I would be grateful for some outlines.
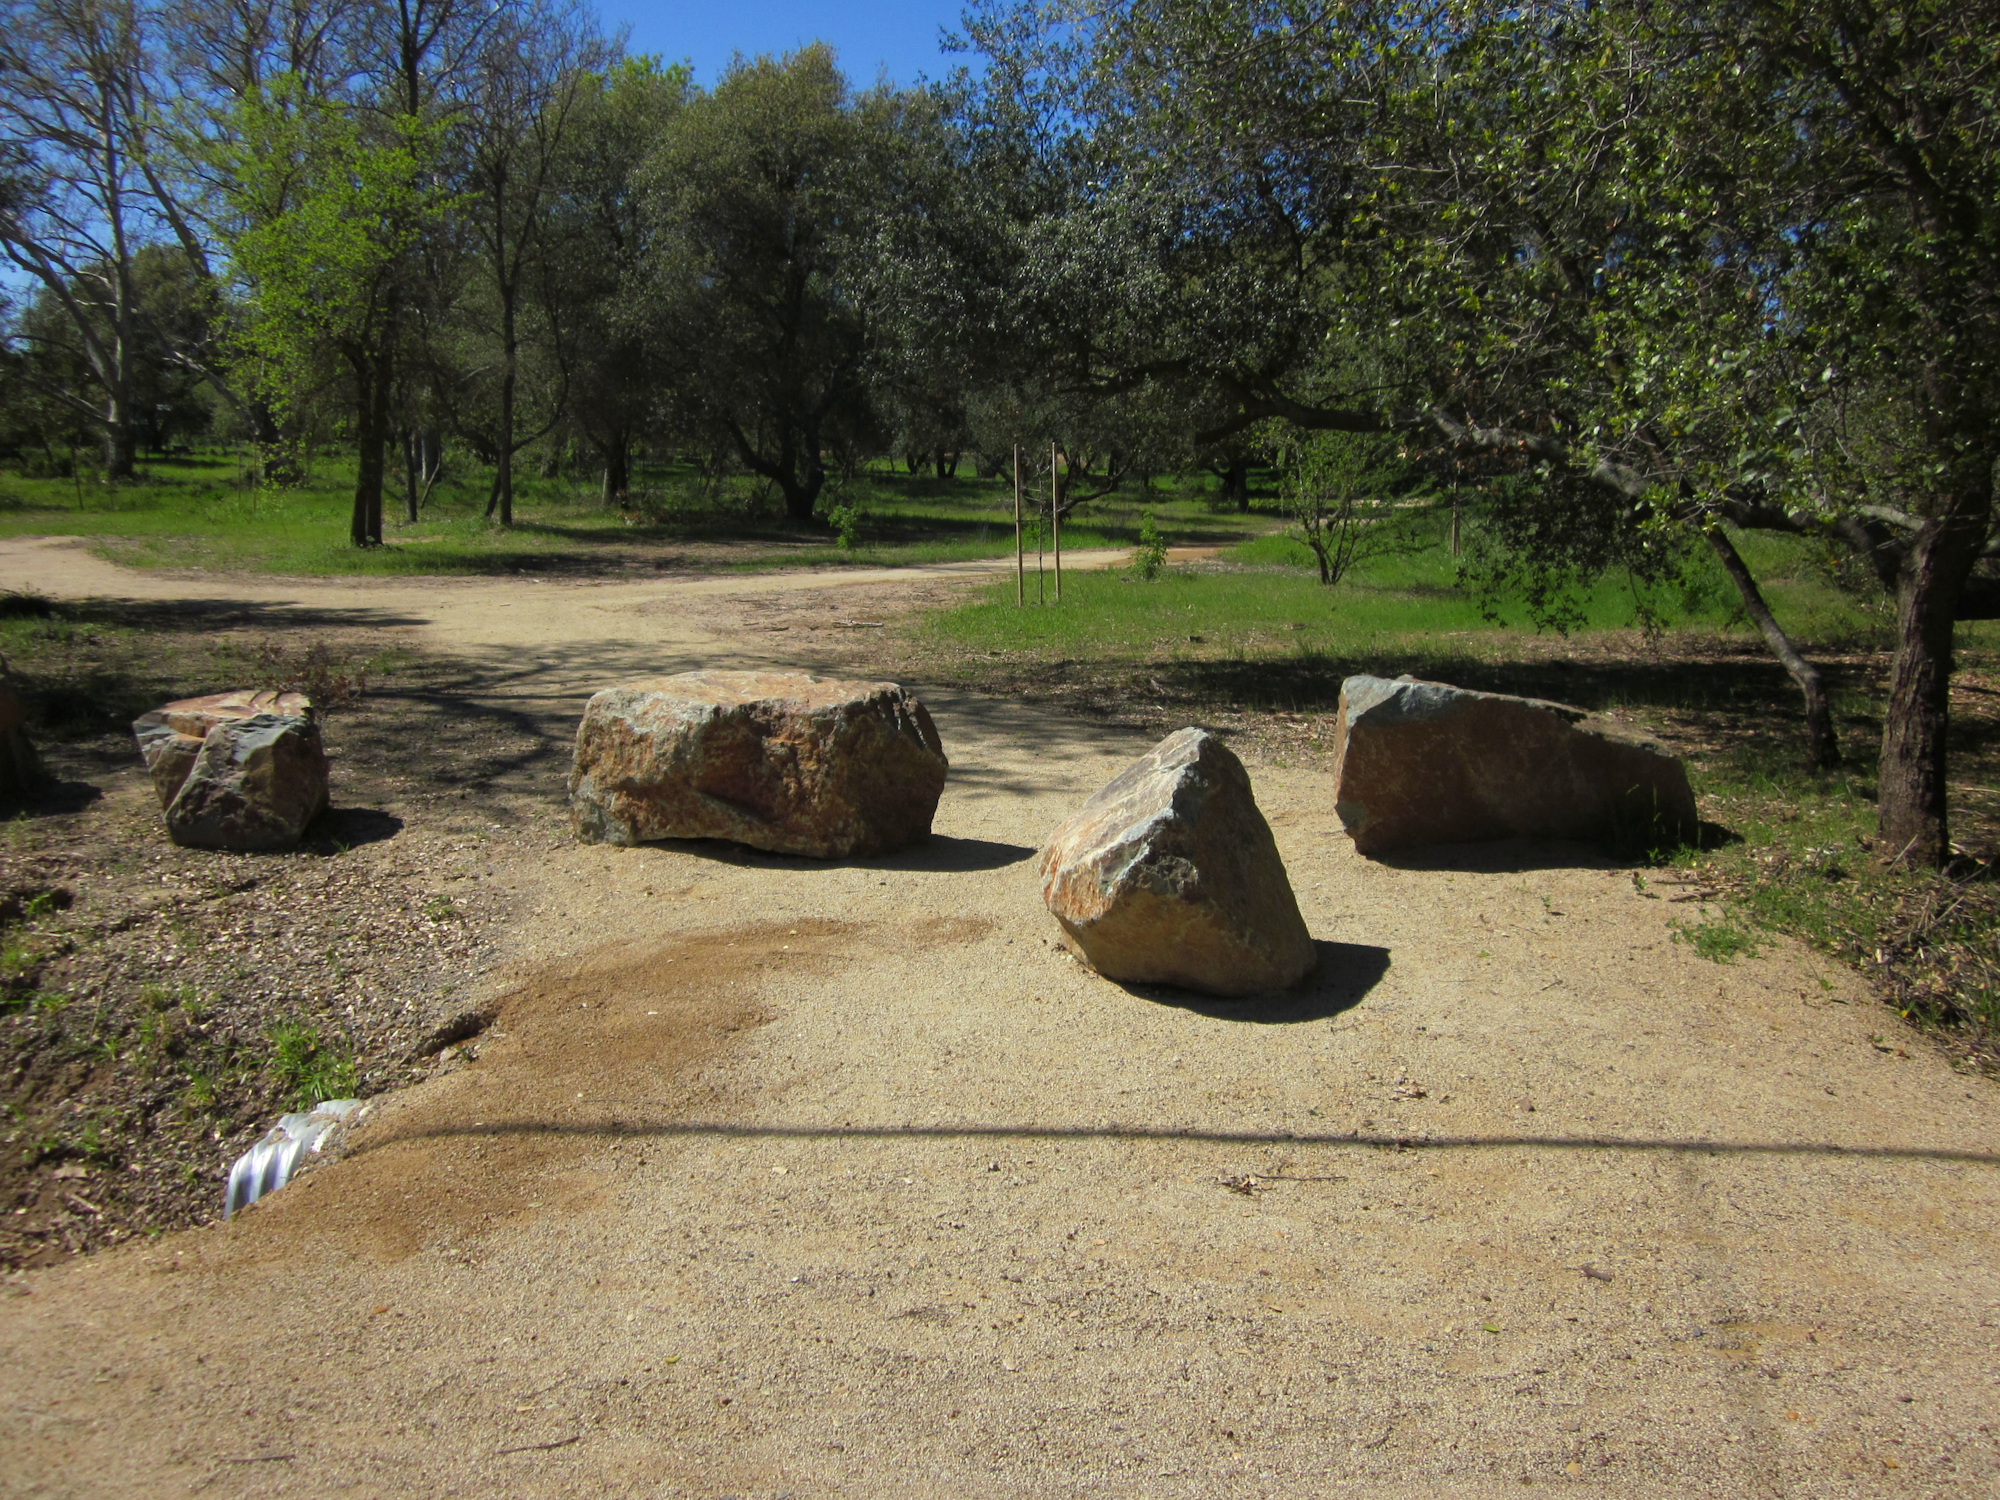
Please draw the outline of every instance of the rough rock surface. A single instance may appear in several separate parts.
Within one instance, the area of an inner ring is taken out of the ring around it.
[[[137,718],[132,726],[164,810],[172,804],[194,763],[208,734],[216,727],[264,714],[313,718],[313,704],[304,694],[246,690],[236,690],[168,703]]]
[[[1694,799],[1682,763],[1658,741],[1635,728],[1559,703],[1471,691],[1440,683],[1356,675],[1343,682],[1336,733],[1336,809],[1358,852],[1375,854],[1418,845],[1529,836],[1632,842],[1692,835],[1699,824]]]
[[[715,670],[645,680],[597,692],[589,701],[578,733],[569,787],[575,826],[582,841],[628,844],[663,838],[720,838],[775,852],[822,857],[846,857],[886,851],[927,838],[949,765],[925,706],[895,683],[830,680],[802,673]]]
[[[1294,985],[1313,969],[1317,957],[1268,825],[1258,809],[1243,764],[1221,741],[1203,730],[1188,727],[1170,736],[1101,789],[1051,835],[1042,859],[1043,894],[1071,949],[1102,974],[1126,982],[1169,984],[1229,997],[1271,991]]]
[[[259,714],[215,725],[207,732],[191,767],[165,811],[165,823],[176,844],[256,853],[287,848],[297,844],[306,827],[327,805],[328,767],[316,724],[304,715]]]

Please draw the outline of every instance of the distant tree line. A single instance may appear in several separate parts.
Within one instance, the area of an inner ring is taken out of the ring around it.
[[[963,41],[984,67],[917,90],[850,89],[826,48],[739,63],[706,91],[682,68],[628,55],[570,0],[0,0],[0,240],[27,291],[6,323],[4,422],[51,447],[88,440],[110,479],[130,472],[137,446],[220,421],[283,479],[309,432],[335,431],[359,452],[352,539],[379,543],[385,494],[413,515],[454,451],[492,468],[489,513],[510,522],[517,466],[528,452],[588,452],[615,502],[645,447],[763,476],[802,525],[822,511],[829,475],[885,455],[941,470],[1057,450],[1056,503],[1070,509],[1137,475],[1208,468],[1241,500],[1253,462],[1333,431],[1486,493],[1484,568],[1559,626],[1577,586],[1612,568],[1663,580],[1710,552],[1802,694],[1816,763],[1842,757],[1826,683],[1773,617],[1729,530],[1760,527],[1810,538],[1836,570],[1893,601],[1898,631],[1878,779],[1884,852],[1925,865],[1949,860],[1945,756],[1954,622],[2000,610],[1994,486],[2000,451],[2000,0],[1549,0],[1069,0],[973,6]]]

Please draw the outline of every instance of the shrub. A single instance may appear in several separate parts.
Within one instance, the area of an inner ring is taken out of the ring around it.
[[[1154,513],[1149,510],[1143,513],[1137,546],[1133,552],[1132,565],[1141,580],[1151,582],[1158,578],[1165,567],[1167,548],[1166,542],[1158,527]]]

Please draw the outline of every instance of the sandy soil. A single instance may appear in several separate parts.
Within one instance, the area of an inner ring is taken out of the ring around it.
[[[693,843],[615,851],[566,839],[554,766],[540,763],[545,813],[511,868],[528,893],[504,963],[483,981],[501,1011],[478,1062],[389,1099],[344,1159],[235,1220],[0,1283],[0,1491],[10,1495],[949,1496],[1486,1496],[1544,1484],[1602,1497],[1965,1495],[2000,1491],[2000,1097],[1900,1031],[1853,980],[1786,942],[1724,968],[1669,940],[1695,906],[1573,847],[1508,844],[1380,863],[1353,855],[1317,773],[1250,767],[1324,959],[1315,978],[1283,1001],[1221,1005],[1103,982],[1053,946],[1031,859],[1045,831],[1143,744],[1007,702],[928,694],[954,765],[932,843],[894,857],[824,865]],[[485,694],[555,724],[595,685],[633,672],[784,661],[786,637],[711,630],[745,592],[831,587],[835,617],[964,570],[604,584],[203,581],[123,574],[66,545],[0,546],[0,584],[66,594],[230,598],[393,630],[489,665]]]

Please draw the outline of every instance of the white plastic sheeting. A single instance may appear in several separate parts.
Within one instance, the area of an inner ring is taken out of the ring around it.
[[[287,1184],[307,1154],[319,1152],[331,1134],[362,1106],[357,1099],[338,1099],[321,1102],[309,1112],[284,1115],[267,1135],[234,1163],[229,1177],[225,1202],[225,1218],[232,1217],[238,1210]]]

